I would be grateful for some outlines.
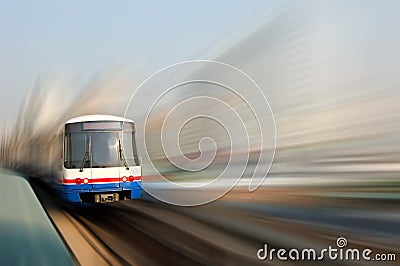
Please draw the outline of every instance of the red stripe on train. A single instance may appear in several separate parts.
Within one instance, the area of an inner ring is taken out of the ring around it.
[[[67,179],[63,178],[63,183],[66,184],[90,184],[103,183],[122,182],[128,182],[141,181],[143,177],[139,176],[125,176],[123,177],[119,177],[113,178],[115,177],[107,178],[83,178]]]

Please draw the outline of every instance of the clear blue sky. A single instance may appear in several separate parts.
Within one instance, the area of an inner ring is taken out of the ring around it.
[[[31,1],[12,1],[0,0],[0,85],[1,89],[0,112],[0,126],[6,122],[13,124],[25,95],[32,86],[38,74],[62,74],[66,72],[79,75],[85,79],[90,79],[94,73],[113,64],[133,64],[153,71],[173,63],[198,57],[209,49],[241,31],[246,31],[251,24],[261,19],[277,5],[277,1],[254,0],[248,1],[183,1],[112,1],[108,0],[86,1],[77,0],[69,1],[53,1],[49,0]]]

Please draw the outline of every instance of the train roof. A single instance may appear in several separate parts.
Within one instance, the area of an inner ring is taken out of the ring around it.
[[[97,121],[112,121],[131,122],[135,122],[132,120],[121,117],[110,115],[83,115],[85,116],[81,116],[73,118],[72,118],[65,122],[65,124],[76,123],[80,122]]]

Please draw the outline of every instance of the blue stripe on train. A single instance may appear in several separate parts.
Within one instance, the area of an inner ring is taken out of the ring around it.
[[[70,185],[64,185],[62,184],[58,185],[58,189],[61,195],[61,197],[67,201],[74,202],[80,202],[80,198],[79,193],[91,192],[98,193],[102,193],[124,191],[131,191],[131,199],[139,198],[141,197],[142,189],[141,182],[122,182],[120,183],[114,183],[96,184],[96,186],[92,186],[92,184]]]

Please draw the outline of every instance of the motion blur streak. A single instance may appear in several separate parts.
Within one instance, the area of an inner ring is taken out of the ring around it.
[[[397,69],[400,65],[400,54],[396,48],[400,41],[400,31],[399,20],[393,10],[399,7],[399,3],[387,2],[385,6],[372,2],[353,2],[343,3],[321,1],[305,4],[285,11],[260,29],[246,37],[227,51],[220,54],[216,59],[238,67],[253,77],[265,91],[275,116],[277,127],[278,157],[272,171],[282,171],[280,162],[285,163],[285,171],[326,171],[326,163],[330,163],[329,171],[343,172],[352,169],[356,172],[362,169],[374,170],[372,166],[380,162],[386,171],[398,170],[400,144],[399,140],[400,118],[400,82]]]
[[[344,234],[351,245],[383,252],[399,252],[400,240],[399,229],[400,169],[400,77],[397,72],[400,67],[400,31],[399,2],[357,1],[312,1],[293,4],[277,11],[271,19],[258,25],[233,43],[225,44],[219,50],[211,51],[207,58],[231,64],[250,75],[259,85],[267,97],[274,113],[277,130],[277,151],[270,173],[262,188],[252,193],[239,186],[215,203],[197,208],[176,208],[180,213],[207,225],[239,239],[251,241],[243,250],[239,245],[227,250],[215,261],[210,261],[212,249],[199,246],[192,249],[196,262],[225,264],[233,251],[239,257],[239,250],[252,251],[255,259],[257,250],[266,242],[276,247],[327,247]],[[121,115],[132,86],[111,75],[96,79],[82,94],[66,103],[63,91],[40,80],[26,101],[14,131],[2,131],[1,152],[3,166],[16,169],[31,169],[45,152],[48,138],[64,120],[77,114],[105,112]],[[83,214],[91,223],[104,225],[95,209],[89,214]],[[200,130],[187,130],[186,139],[199,139]],[[119,205],[125,215],[135,215],[126,205],[138,206],[133,202]],[[231,243],[230,237],[212,240],[223,249],[224,243]],[[161,223],[147,224],[143,222],[142,228],[154,226],[150,232],[164,232],[155,229]],[[177,234],[168,237],[180,243],[187,241]],[[174,227],[187,231],[191,224],[182,223]],[[184,253],[189,251],[177,244],[173,252]],[[181,173],[171,172],[172,179]],[[236,260],[228,260],[234,265]]]
[[[127,103],[127,95],[132,88],[133,81],[132,74],[125,69],[116,69],[102,72],[97,75],[85,86],[75,84],[72,80],[65,77],[55,77],[51,76],[43,77],[39,76],[30,94],[26,96],[25,102],[22,106],[18,120],[13,131],[6,130],[2,132],[1,148],[2,158],[1,162],[2,166],[20,171],[38,175],[47,173],[52,166],[53,160],[50,147],[51,140],[64,122],[73,117],[88,114],[102,114],[123,115],[123,110]]]

